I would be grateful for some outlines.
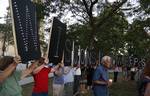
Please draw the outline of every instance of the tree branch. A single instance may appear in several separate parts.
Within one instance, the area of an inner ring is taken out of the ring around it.
[[[141,7],[139,6],[134,6],[136,7],[125,8],[121,8],[122,11],[126,11],[134,9],[135,10],[137,10]]]
[[[120,4],[120,2],[117,2],[118,4],[115,3],[112,7],[112,8],[108,14],[107,13],[107,17],[106,15],[103,20],[100,21],[97,25],[97,27],[101,26],[106,20],[110,18],[113,14],[117,12],[117,11],[123,4],[127,2],[127,0],[123,0]]]
[[[91,5],[91,6],[95,5],[98,1],[99,0],[96,0],[92,2]]]
[[[99,0],[94,0],[96,1],[91,2],[91,5],[89,11],[89,17],[92,18],[92,15],[93,7],[98,1]]]
[[[86,16],[83,16],[78,13],[74,10],[71,10],[71,11],[73,15],[74,16],[78,16],[82,18],[87,22],[88,22],[87,18],[84,17]]]
[[[87,2],[84,0],[82,0],[86,10],[86,11],[89,16],[89,10]]]
[[[112,17],[113,14],[117,12],[117,11],[123,4],[127,2],[127,0],[123,0],[121,3],[119,2],[116,4],[115,2],[111,8],[111,10],[107,13],[109,14],[105,14],[107,15],[103,17],[105,18],[101,19],[101,21],[96,24],[95,27],[96,28],[98,28],[102,26],[106,21],[107,20]],[[90,39],[91,45],[90,46],[95,44],[95,42],[94,37],[96,33],[96,31],[92,32],[91,32],[90,36],[91,40]],[[96,30],[95,28],[94,30]],[[95,1],[96,1],[97,0],[95,0]]]

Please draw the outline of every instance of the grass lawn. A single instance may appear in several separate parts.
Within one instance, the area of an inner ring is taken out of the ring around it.
[[[137,96],[137,94],[136,85],[134,81],[123,81],[120,77],[119,80],[117,83],[113,83],[113,84],[110,88],[110,92],[111,96]],[[23,87],[23,96],[31,96],[32,92],[33,83],[28,84],[21,87]],[[52,85],[51,87],[52,83],[52,79],[49,79],[49,96],[52,96]],[[87,91],[88,92],[90,93],[86,94],[81,95],[83,96],[92,96],[91,92]],[[112,77],[111,75],[110,77]]]
[[[23,96],[31,96],[32,94],[33,85],[35,84],[31,83],[30,84],[24,85],[22,86],[23,90]],[[49,91],[49,96],[52,96],[52,79],[49,79],[49,90],[48,93]]]
[[[136,86],[135,82],[131,81],[121,81],[123,82],[118,82],[113,84],[110,88],[110,92],[111,96],[137,96],[137,93]]]

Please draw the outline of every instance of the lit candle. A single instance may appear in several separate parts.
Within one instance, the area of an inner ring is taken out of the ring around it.
[[[110,80],[108,81],[112,83],[113,80],[112,79],[108,79]]]

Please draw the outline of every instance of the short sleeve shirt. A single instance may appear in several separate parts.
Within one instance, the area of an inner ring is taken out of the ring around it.
[[[108,81],[109,77],[108,79],[108,72],[106,68],[102,65],[99,65],[96,69],[94,73],[93,79],[94,81],[97,80],[104,81]]]
[[[33,92],[36,93],[48,92],[48,74],[50,73],[51,69],[51,68],[44,67],[43,69],[36,74],[33,75],[34,81],[34,85]]]
[[[21,71],[15,71],[5,80],[4,81],[1,85],[0,90],[0,96],[22,96],[22,89],[18,82],[20,80],[21,76]]]

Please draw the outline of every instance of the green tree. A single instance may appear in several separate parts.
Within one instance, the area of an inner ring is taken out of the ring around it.
[[[90,33],[85,33],[89,35],[85,38],[88,38],[88,40],[87,40],[89,44],[86,46],[92,47],[94,46],[96,49],[97,47],[95,47],[96,46],[95,38],[97,33],[98,33],[98,29],[103,26],[104,23],[108,21],[109,18],[110,20],[110,17],[117,13],[119,8],[128,0],[123,0],[123,2],[117,2],[111,5],[106,2],[103,4],[103,2],[98,0],[80,0],[72,2],[71,6],[71,10],[73,14],[73,15],[77,17],[78,15],[78,13],[80,17],[85,18],[79,21],[86,22],[84,23],[88,25],[87,29],[89,29],[89,31],[86,31]],[[95,18],[98,16],[99,16],[99,18]],[[98,51],[98,50],[97,48],[97,53]],[[82,15],[80,15],[81,14],[82,12]],[[96,16],[95,15],[96,13]]]
[[[119,53],[125,54],[125,50],[124,52],[125,46],[125,41],[124,36],[128,27],[128,23],[123,13],[120,11],[121,12],[117,14],[112,16],[111,18],[106,21],[108,22],[104,22],[102,26],[97,28],[96,33],[94,38],[96,42],[95,43],[95,47],[99,50],[101,50],[106,54],[119,55]],[[90,36],[90,32],[91,30],[88,24],[82,25],[75,24],[71,26],[69,27],[71,27],[68,33],[69,33],[69,36],[76,40],[77,39],[79,40],[81,47],[85,49],[89,43],[88,41]],[[98,17],[94,19],[98,21],[98,20],[102,17]]]
[[[128,52],[132,52],[130,53],[129,54],[133,53],[131,54],[135,54],[140,57],[148,57],[150,56],[149,51],[150,53],[150,37],[147,32],[147,30],[145,30],[146,26],[149,26],[150,19],[148,19],[144,21],[139,20],[135,20],[130,26],[128,33],[126,35],[126,42],[128,45],[128,50],[131,50]]]
[[[150,1],[148,0],[139,0],[141,8],[142,9],[145,11],[145,14],[150,14]]]
[[[1,35],[0,40],[2,43],[2,56],[6,55],[4,54],[6,50],[7,46],[14,44],[13,38],[12,27],[11,28],[12,25],[11,20],[9,6],[7,9],[7,15],[3,18],[5,19],[5,23],[4,24],[0,24],[0,31]]]
[[[129,14],[128,15],[129,17],[132,16],[134,17],[133,21],[129,26],[129,28],[125,36],[126,43],[126,47],[128,51],[128,54],[133,54],[138,56],[139,57],[143,57],[147,58],[150,57],[149,51],[150,49],[149,43],[150,43],[149,41],[150,37],[148,34],[148,33],[150,30],[150,18],[149,20],[150,6],[149,8],[150,1],[148,0],[138,0],[137,2],[137,6],[132,9],[129,10]]]

